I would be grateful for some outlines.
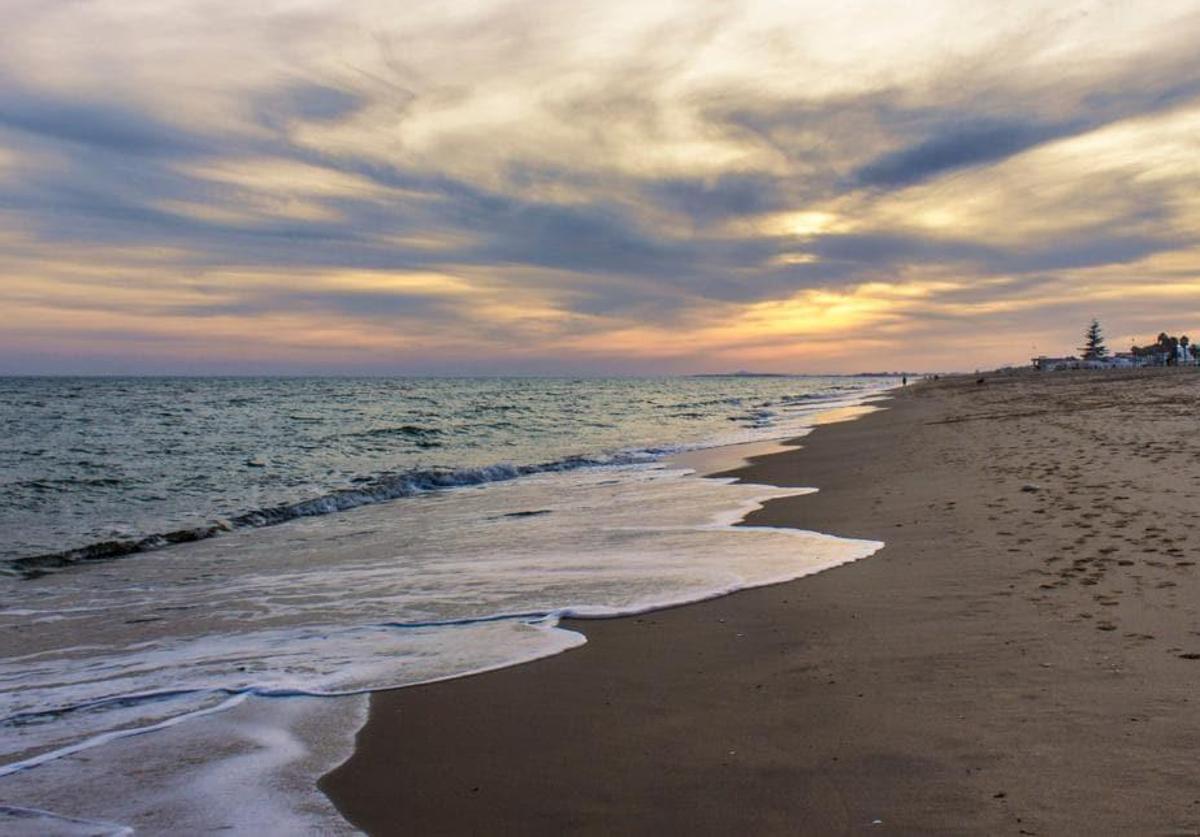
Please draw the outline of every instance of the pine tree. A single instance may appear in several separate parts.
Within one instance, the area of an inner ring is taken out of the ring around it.
[[[1099,321],[1094,318],[1085,333],[1085,346],[1079,348],[1084,360],[1101,360],[1108,356],[1108,350],[1105,345]]]

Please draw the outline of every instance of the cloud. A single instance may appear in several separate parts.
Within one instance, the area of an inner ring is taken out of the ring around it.
[[[893,188],[907,186],[954,170],[996,162],[1050,140],[1066,136],[1078,130],[1079,126],[1069,123],[1045,124],[1029,121],[985,119],[969,119],[950,125],[916,144],[878,157],[855,171],[853,181],[864,186]]]
[[[159,157],[164,156],[179,157],[213,152],[212,146],[193,134],[175,127],[136,108],[114,103],[75,100],[11,87],[0,77],[0,127],[34,135],[42,139],[135,156]]]
[[[695,225],[703,226],[733,218],[757,215],[784,209],[788,204],[782,192],[779,179],[762,172],[738,172],[734,171],[711,178],[667,178],[650,181],[642,186],[641,193],[653,204],[667,211],[687,216]]]
[[[844,317],[892,336],[894,353],[912,351],[902,332],[961,334],[951,321],[1052,309],[1129,276],[1187,275],[1200,217],[1193,148],[1200,79],[1191,51],[1200,16],[1169,1],[1151,11],[1048,15],[1048,4],[1022,0],[1000,17],[990,4],[930,1],[929,15],[905,16],[883,3],[838,11],[819,4],[614,3],[600,16],[589,3],[565,2],[550,20],[522,0],[473,8],[415,1],[404,15],[381,20],[369,2],[316,0],[301,10],[249,15],[230,2],[168,3],[140,15],[112,0],[46,10],[30,4],[11,17],[0,65],[0,230],[0,265],[22,281],[0,288],[0,304],[20,305],[44,331],[23,336],[23,357],[58,338],[91,307],[132,335],[209,328],[278,359],[284,328],[303,328],[352,365],[356,338],[371,359],[406,328],[434,350],[501,364],[596,364],[609,351],[616,369],[652,362],[703,368],[712,352],[754,350],[753,361],[796,369],[819,329],[804,318]],[[397,278],[421,271],[459,278],[476,292],[451,296],[396,286]],[[364,278],[351,289],[334,281],[349,271]],[[49,41],[65,45],[52,56],[30,46]],[[1048,329],[1055,319],[1029,313],[1027,322]],[[919,297],[878,290],[920,287]],[[180,338],[179,355],[203,350]]]

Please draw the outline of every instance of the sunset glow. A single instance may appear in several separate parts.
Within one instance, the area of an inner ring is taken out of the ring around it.
[[[1200,12],[1192,1],[1148,4],[936,2],[770,3],[291,2],[249,6],[225,0],[64,4],[12,0],[0,42],[0,372],[605,373],[958,369],[1026,362],[1033,352],[1066,353],[1094,315],[1115,345],[1200,326],[1200,61]]]

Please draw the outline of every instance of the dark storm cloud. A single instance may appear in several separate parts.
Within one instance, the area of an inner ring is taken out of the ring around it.
[[[669,178],[648,182],[641,186],[641,193],[653,204],[689,217],[700,225],[780,210],[787,206],[780,179],[762,173],[734,172],[711,178]]]
[[[1158,252],[1168,251],[1185,245],[1189,239],[1179,236],[1144,236],[1123,234],[1107,229],[1060,233],[1051,244],[1036,245],[1022,244],[1003,246],[972,241],[919,235],[863,234],[829,235],[813,241],[809,249],[824,262],[854,265],[863,269],[911,265],[969,265],[989,273],[1023,273],[1128,263]]]
[[[213,152],[213,146],[203,138],[175,127],[137,108],[121,103],[74,99],[25,89],[0,75],[0,127],[23,132],[47,140],[113,151],[128,155],[181,157]]]
[[[1080,129],[1078,123],[1043,124],[1027,121],[970,118],[950,125],[916,144],[876,158],[854,172],[853,181],[864,186],[892,188],[908,186],[951,171],[1000,161],[1050,140],[1070,135]]]
[[[1064,240],[1051,246],[1026,250],[1021,248],[1008,252],[991,262],[989,266],[998,271],[1004,270],[1020,272],[1074,269],[1131,263],[1156,253],[1165,252],[1187,246],[1191,242],[1186,237],[1123,235],[1101,235],[1067,236]]]
[[[885,88],[823,99],[713,96],[704,107],[710,122],[791,160],[798,167],[792,194],[815,201],[862,188],[890,191],[918,184],[952,172],[988,166],[1053,141],[1074,137],[1124,120],[1160,114],[1200,100],[1200,67],[1190,56],[1169,51],[1144,62],[1108,68],[1104,74],[1035,87],[1007,86],[992,79],[975,90],[958,80],[946,81],[924,98],[915,99],[909,90]]]
[[[564,207],[509,199],[498,205],[492,200],[479,202],[465,211],[466,219],[484,238],[484,242],[463,254],[476,261],[524,264],[586,272],[616,272],[651,276],[691,267],[696,257],[693,247],[656,236],[653,230],[641,228],[628,214],[608,206]],[[457,216],[464,207],[456,204],[450,211]]]

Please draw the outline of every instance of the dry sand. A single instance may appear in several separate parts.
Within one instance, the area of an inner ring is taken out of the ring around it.
[[[796,450],[765,457],[737,473],[750,481],[819,487],[821,493],[775,501],[748,521],[884,540],[875,557],[802,580],[636,618],[574,624],[590,641],[577,651],[513,669],[376,695],[355,756],[321,783],[348,819],[374,834],[768,834],[904,833],[1037,834],[1200,833],[1200,587],[1191,517],[1200,510],[1200,375],[1185,369],[1125,373],[1058,373],[949,379],[908,388],[885,412],[818,429]]]

